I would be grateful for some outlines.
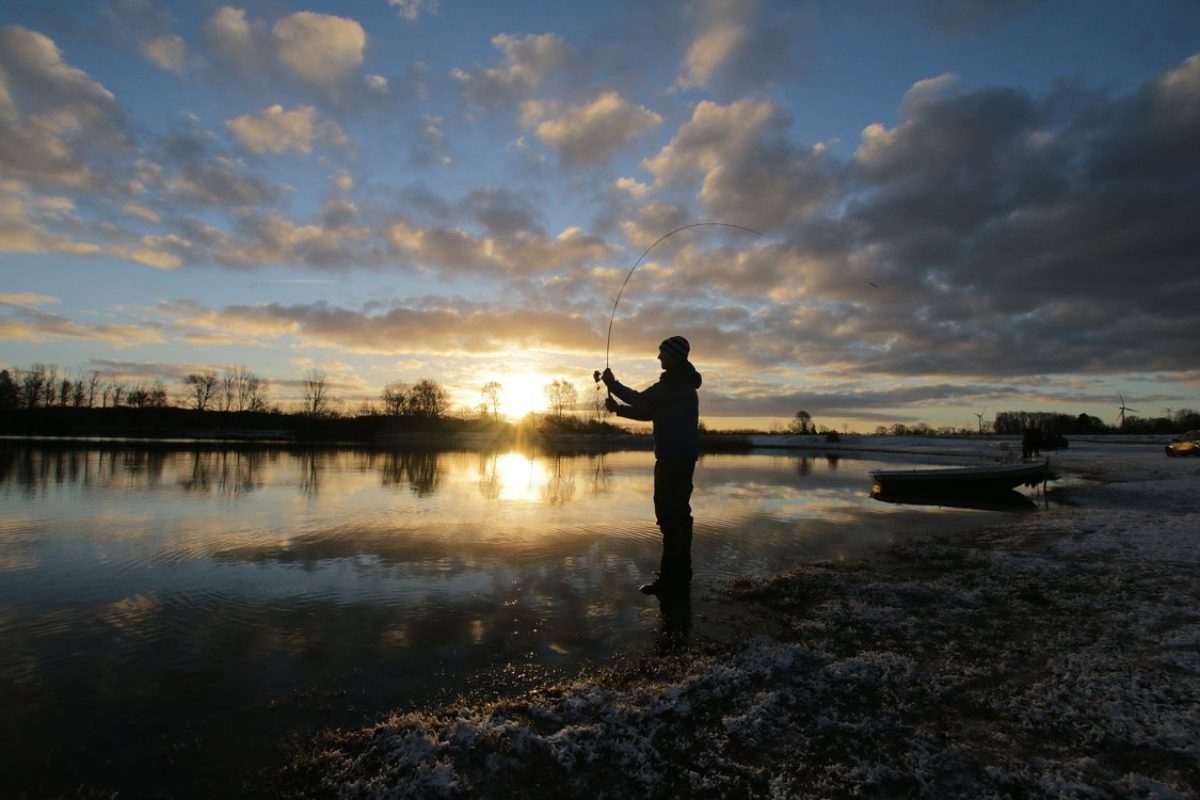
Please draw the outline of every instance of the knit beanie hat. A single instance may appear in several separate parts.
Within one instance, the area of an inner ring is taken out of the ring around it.
[[[690,351],[690,345],[687,339],[681,336],[672,336],[662,341],[659,347],[661,351],[668,353],[683,361],[687,361]]]

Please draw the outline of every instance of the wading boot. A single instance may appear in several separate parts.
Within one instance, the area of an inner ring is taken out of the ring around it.
[[[686,572],[681,570],[667,570],[660,573],[653,582],[640,586],[638,590],[644,594],[655,595],[686,593],[690,590],[691,578],[691,572],[689,568]]]

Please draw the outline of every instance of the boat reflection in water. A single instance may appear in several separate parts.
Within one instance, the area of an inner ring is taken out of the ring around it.
[[[1016,512],[1034,510],[1038,506],[1030,496],[1015,490],[1007,490],[993,494],[955,496],[942,493],[895,493],[889,494],[879,491],[877,487],[872,490],[871,497],[876,500],[899,505],[921,505],[970,510]]]

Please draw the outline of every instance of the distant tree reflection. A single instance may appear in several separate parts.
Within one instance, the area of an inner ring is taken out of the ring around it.
[[[495,451],[488,453],[483,452],[479,453],[479,490],[482,497],[487,500],[495,500],[500,497],[503,487],[503,482],[501,478],[499,467],[499,455]]]
[[[183,491],[203,493],[213,492],[228,496],[250,493],[262,486],[261,472],[268,456],[262,451],[223,450],[219,451],[197,451],[192,454],[190,475],[178,482]]]
[[[593,494],[598,495],[610,494],[612,490],[613,470],[608,466],[605,454],[599,454],[591,459],[592,465],[590,487]]]
[[[386,453],[381,470],[381,479],[384,486],[407,485],[418,497],[425,497],[433,494],[438,490],[442,477],[442,472],[438,452],[430,450],[403,450]]]
[[[540,494],[543,501],[553,505],[561,505],[571,501],[575,493],[575,478],[572,466],[576,459],[555,455],[552,460],[546,481],[540,489]]]

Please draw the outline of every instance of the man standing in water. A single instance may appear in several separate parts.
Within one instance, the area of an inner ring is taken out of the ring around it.
[[[655,581],[639,588],[643,593],[656,595],[689,590],[692,575],[691,562],[692,519],[690,504],[693,475],[699,447],[697,390],[701,384],[701,376],[689,361],[690,345],[683,336],[673,336],[660,343],[658,357],[664,371],[658,382],[640,392],[625,386],[615,379],[610,369],[606,368],[601,377],[611,394],[629,405],[620,405],[610,396],[606,401],[607,410],[625,418],[652,422],[656,461],[654,475],[654,508],[663,543],[659,574]]]

